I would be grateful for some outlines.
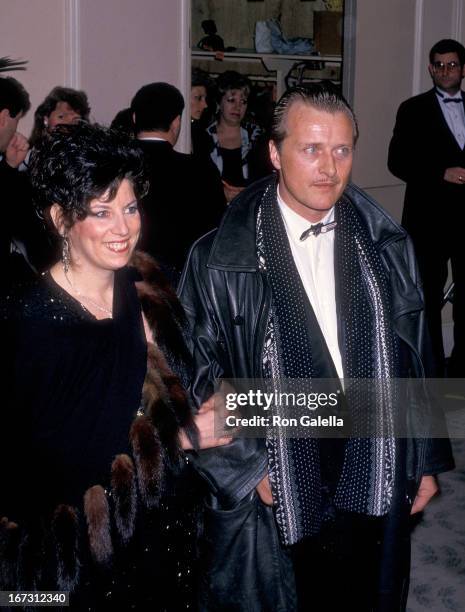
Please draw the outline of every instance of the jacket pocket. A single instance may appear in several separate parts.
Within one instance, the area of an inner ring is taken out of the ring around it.
[[[201,547],[201,565],[200,610],[204,612],[291,612],[296,609],[292,602],[295,595],[292,564],[286,553],[280,546],[272,508],[263,504],[254,492],[232,509],[221,510],[206,506],[205,513],[204,537]]]

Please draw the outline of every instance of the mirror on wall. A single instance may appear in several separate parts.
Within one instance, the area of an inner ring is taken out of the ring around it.
[[[235,70],[247,75],[257,87],[268,88],[275,100],[280,97],[287,86],[328,79],[342,86],[343,76],[344,22],[346,0],[234,0],[192,0],[191,19],[192,65],[208,72],[213,78],[227,70]]]
[[[202,124],[206,127],[212,122],[218,109],[215,97],[215,79],[223,73],[232,70],[248,77],[252,85],[252,93],[248,101],[248,114],[267,130],[269,126],[275,103],[288,87],[327,79],[339,86],[348,100],[352,100],[352,74],[355,40],[355,12],[356,0],[233,0],[187,0],[190,4],[191,69],[198,69],[208,77],[213,86],[209,88],[208,108],[202,112]]]

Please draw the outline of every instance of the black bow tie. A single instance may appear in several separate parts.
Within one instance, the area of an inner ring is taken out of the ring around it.
[[[328,232],[332,230],[336,227],[337,223],[335,221],[325,224],[321,222],[317,224],[310,226],[310,228],[303,232],[300,237],[300,241],[306,240],[310,234],[314,234],[316,236],[320,235],[320,233],[324,233]]]
[[[450,102],[458,103],[462,103],[463,99],[461,95],[457,97],[446,97],[443,92],[441,92],[438,88],[434,88],[437,95],[441,98],[444,103],[452,103]]]

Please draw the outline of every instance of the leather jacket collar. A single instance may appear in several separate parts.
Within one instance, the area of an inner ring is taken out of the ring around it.
[[[258,272],[258,264],[256,256],[256,210],[265,189],[278,179],[276,175],[272,175],[256,182],[239,195],[228,209],[215,236],[206,267],[214,269],[241,272]],[[408,236],[404,229],[398,224],[373,200],[355,185],[350,184],[346,187],[345,194],[354,205],[366,225],[372,240],[382,255],[389,245],[398,242],[401,249],[406,247],[411,253],[413,262],[413,253]],[[414,284],[416,269],[406,269],[404,274],[396,268],[399,276],[396,286],[395,299],[393,306],[393,314],[394,318],[409,312],[419,311],[423,309],[423,301]]]
[[[208,262],[208,267],[222,269],[253,272],[258,270],[258,266],[255,253],[255,229],[256,209],[259,203],[261,195],[270,184],[277,181],[277,175],[272,175],[256,182],[238,196],[228,209],[216,234]],[[345,191],[345,196],[349,198],[354,205],[366,224],[371,238],[380,251],[388,242],[405,239],[407,235],[404,229],[399,225],[375,202],[353,184],[349,184]]]

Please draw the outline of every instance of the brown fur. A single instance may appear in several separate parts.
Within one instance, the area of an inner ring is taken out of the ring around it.
[[[143,391],[143,396],[147,414],[152,418],[171,459],[175,461],[179,455],[178,437],[179,427],[183,427],[192,443],[196,447],[198,435],[186,393],[178,376],[173,372],[161,347],[168,346],[175,351],[174,359],[188,369],[190,361],[183,335],[184,314],[174,292],[163,278],[161,272],[152,258],[144,253],[136,252],[132,261],[144,280],[135,283],[144,313],[152,330],[154,342],[149,344],[147,373]]]
[[[130,439],[132,443],[138,478],[139,490],[144,504],[148,507],[154,507],[158,505],[161,493],[163,472],[163,451],[158,434],[153,425],[150,418],[144,416],[140,416],[133,422],[130,433]]]
[[[114,459],[111,470],[112,474],[111,481],[115,504],[114,511],[115,523],[119,533],[124,543],[127,543],[134,533],[137,504],[137,492],[135,470],[132,459],[127,454],[120,454]]]
[[[78,583],[80,572],[78,527],[79,525],[77,511],[69,505],[60,504],[56,509],[52,521],[52,532],[57,563],[57,584],[58,590],[73,592]]]
[[[88,529],[89,545],[92,554],[95,560],[99,563],[105,564],[109,562],[113,553],[110,530],[110,521],[108,501],[103,487],[99,485],[95,485],[87,490],[84,496],[84,512],[86,517]]]

